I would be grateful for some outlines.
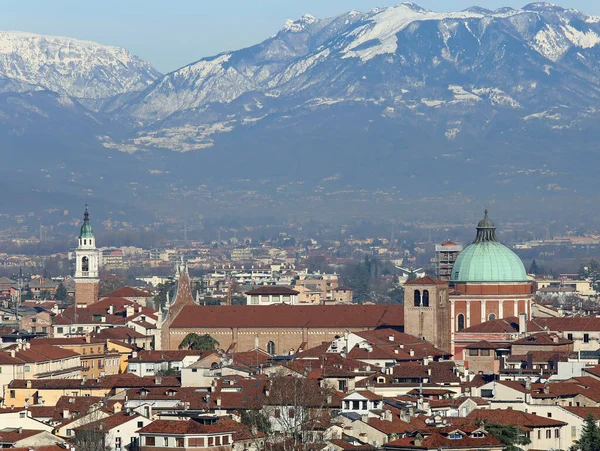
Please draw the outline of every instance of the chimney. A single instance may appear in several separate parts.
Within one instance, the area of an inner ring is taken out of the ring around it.
[[[523,336],[527,334],[527,314],[525,313],[520,313],[519,316],[519,333]]]
[[[528,377],[525,382],[525,386],[526,390],[531,390],[531,379]]]
[[[216,404],[219,408],[221,405],[221,398],[220,396],[216,398]]]
[[[10,349],[10,356],[13,358],[17,357],[16,356],[16,350],[12,349],[11,351]]]
[[[385,410],[384,413],[384,420],[391,422],[393,421],[392,416],[392,412],[389,410]]]
[[[388,338],[390,342],[393,342],[394,340],[394,336],[392,335],[391,334]]]
[[[68,409],[64,409],[63,412],[63,418],[66,419],[70,419],[70,411]]]
[[[413,349],[410,349],[409,352],[409,354],[411,357],[415,355],[415,353]]]
[[[32,384],[31,380],[27,380],[26,383],[26,387],[27,389],[31,389],[32,388]]]
[[[115,310],[114,305],[110,305],[108,310],[108,314],[113,315],[114,315]]]
[[[157,376],[155,379],[155,384],[158,385],[162,385],[162,381],[163,381],[161,376]]]
[[[21,427],[18,428],[18,433],[21,434],[23,433],[23,428]]]

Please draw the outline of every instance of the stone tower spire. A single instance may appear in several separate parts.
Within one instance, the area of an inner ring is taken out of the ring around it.
[[[177,288],[174,300],[168,308],[168,312],[161,325],[161,337],[160,350],[167,350],[171,349],[170,336],[170,326],[180,313],[185,306],[190,305],[195,305],[191,287],[191,281],[186,263],[182,259],[181,263],[177,267],[176,271],[177,283]]]
[[[88,208],[86,203],[84,215],[84,220],[78,238],[78,246],[75,252],[76,265],[75,274],[75,299],[77,306],[84,307],[93,303],[97,302],[99,291],[99,252],[96,247],[95,238],[92,227],[90,223]]]

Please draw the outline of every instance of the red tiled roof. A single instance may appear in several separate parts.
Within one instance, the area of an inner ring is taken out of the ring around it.
[[[37,435],[46,432],[42,430],[35,430],[23,429],[19,431],[17,427],[17,429],[13,431],[0,431],[0,443],[14,443]],[[57,442],[62,441],[57,438]]]
[[[36,345],[26,349],[20,350],[15,353],[16,358],[28,363],[42,362],[54,360],[60,360],[62,359],[79,357],[79,354],[73,351],[50,345]]]
[[[510,345],[508,345],[504,343],[495,343],[493,344],[485,340],[478,341],[480,342],[470,344],[466,346],[465,345],[465,349],[492,349],[503,348]]]
[[[252,295],[295,295],[299,294],[299,292],[288,287],[284,286],[260,286],[252,290],[246,292],[245,294]]]
[[[567,425],[568,423],[554,419],[510,409],[476,409],[465,418],[473,420],[482,420],[486,422],[495,424],[512,425],[528,430],[538,427],[554,427]]]
[[[32,388],[37,390],[46,389],[96,388],[104,388],[108,389],[117,388],[126,388],[151,386],[174,387],[179,387],[180,383],[179,378],[172,376],[161,376],[161,384],[157,384],[159,377],[142,377],[129,373],[112,375],[97,379],[87,379],[85,382],[81,379],[49,379],[45,380],[35,379],[31,380],[17,379],[12,380],[9,384],[10,388],[27,388],[28,381]]]
[[[125,411],[120,412],[109,416],[105,418],[82,425],[75,428],[75,430],[102,430],[104,433],[114,428],[133,420],[137,420],[141,416],[136,413],[128,413]]]
[[[87,344],[86,337],[66,337],[62,338],[33,338],[30,342],[32,346],[43,345],[61,346],[62,345],[83,345]],[[102,340],[90,340],[90,342],[95,343],[102,343]]]
[[[192,420],[183,421],[171,420],[155,420],[155,421],[139,430],[138,433],[143,434],[153,434],[196,435],[231,432],[232,433],[240,427],[231,420],[223,420],[211,425],[203,424],[198,421]]]
[[[572,344],[574,341],[562,338],[555,334],[545,333],[536,333],[522,338],[512,342],[512,345],[528,345],[543,346],[555,346],[567,344]]]
[[[404,310],[402,305],[341,305],[319,306],[295,306],[278,304],[267,306],[205,306],[191,305],[185,306],[173,322],[171,328],[239,327],[244,328],[266,327],[275,328],[305,327],[320,328],[349,327],[361,327],[402,326],[404,322]]]
[[[482,451],[489,449],[495,450],[502,447],[502,443],[490,434],[480,438],[473,438],[466,435],[459,441],[450,438],[435,431],[434,433],[426,437],[420,443],[416,442],[416,437],[407,437],[389,442],[385,445],[385,448],[433,449],[447,449],[451,450],[464,449],[476,449]],[[458,427],[453,430],[460,430]]]
[[[340,439],[335,439],[328,441],[332,444],[346,451],[374,451],[378,449],[371,445],[366,444],[362,445],[354,445],[347,441]]]
[[[600,331],[600,317],[580,317],[576,316],[574,317],[544,318],[536,318],[536,321],[540,326],[545,327],[550,331],[558,332],[569,331],[581,331],[585,332],[592,331]]]
[[[567,410],[581,418],[586,419],[590,415],[592,415],[596,421],[597,420],[600,419],[600,407],[563,407]]]
[[[429,276],[425,276],[425,277],[420,278],[409,281],[408,281],[403,285],[448,285],[448,282]]]
[[[107,339],[124,340],[132,338],[144,338],[146,336],[128,327],[114,327],[110,328],[105,328],[93,334],[94,338]]]
[[[100,297],[105,298],[117,297],[128,298],[151,297],[153,296],[153,294],[143,290],[128,286],[126,286],[105,294]]]

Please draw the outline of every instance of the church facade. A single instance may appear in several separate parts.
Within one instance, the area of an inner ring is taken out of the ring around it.
[[[517,255],[497,240],[495,224],[489,218],[486,210],[484,218],[478,223],[476,236],[472,244],[465,249],[458,257],[452,268],[451,276],[448,282],[427,277],[409,282],[405,284],[405,332],[431,341],[434,345],[455,355],[462,355],[462,348],[457,348],[454,341],[455,334],[465,328],[496,319],[518,317],[522,312],[529,318],[534,297],[532,283],[528,278],[523,263]]]
[[[280,304],[264,306],[257,305],[223,306],[202,306],[195,303],[191,291],[189,274],[186,267],[183,263],[178,270],[179,277],[176,296],[165,315],[161,325],[160,350],[175,350],[189,333],[195,333],[201,335],[208,334],[218,341],[221,349],[242,352],[260,348],[272,354],[284,355],[319,345],[325,341],[331,341],[342,336],[347,332],[357,332],[376,329],[380,327],[393,327],[402,332],[404,310],[401,305],[309,305],[305,306]]]

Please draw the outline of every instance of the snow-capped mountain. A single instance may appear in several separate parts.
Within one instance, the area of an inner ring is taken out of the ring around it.
[[[137,201],[146,195],[151,205],[183,199],[202,201],[205,207],[231,205],[234,210],[265,206],[279,212],[289,206],[300,212],[304,198],[308,209],[347,205],[351,211],[420,199],[419,205],[472,202],[475,197],[512,199],[515,193],[530,193],[535,200],[558,195],[577,200],[579,191],[595,192],[600,112],[600,18],[547,3],[532,3],[520,9],[504,8],[492,11],[477,7],[454,13],[430,12],[410,2],[366,12],[353,11],[323,20],[309,15],[287,22],[276,34],[257,45],[203,59],[163,76],[123,50],[53,38],[0,39],[0,119],[0,138],[15,148],[13,167],[39,165],[51,180],[75,182],[80,190],[95,180],[96,189],[130,193]],[[46,152],[68,141],[69,156]],[[118,157],[121,176],[115,178],[113,166]],[[28,137],[37,130],[44,130],[33,142]],[[58,94],[31,92],[44,87]],[[76,139],[68,130],[78,130]]]
[[[36,90],[48,90],[80,99],[95,99],[108,98],[116,95],[144,89],[162,75],[149,64],[122,48],[102,45],[94,42],[62,37],[55,37],[22,32],[0,32],[0,92],[18,92]]]
[[[488,105],[515,108],[551,107],[548,103],[590,106],[598,95],[600,52],[600,18],[545,3],[532,3],[519,10],[504,8],[493,12],[478,7],[455,13],[438,13],[426,10],[412,3],[404,3],[397,6],[378,9],[365,13],[353,11],[334,18],[320,19],[307,15],[296,21],[288,21],[279,33],[256,46],[203,59],[166,75],[124,107],[123,113],[147,125],[170,118],[189,112],[192,123],[198,111],[216,104],[228,105],[248,94],[277,99],[275,110],[279,111],[285,98],[292,109],[305,104],[366,101],[377,102],[385,108],[418,104],[436,108],[447,103],[484,101]],[[261,115],[240,114],[253,122],[264,115],[264,109]]]

